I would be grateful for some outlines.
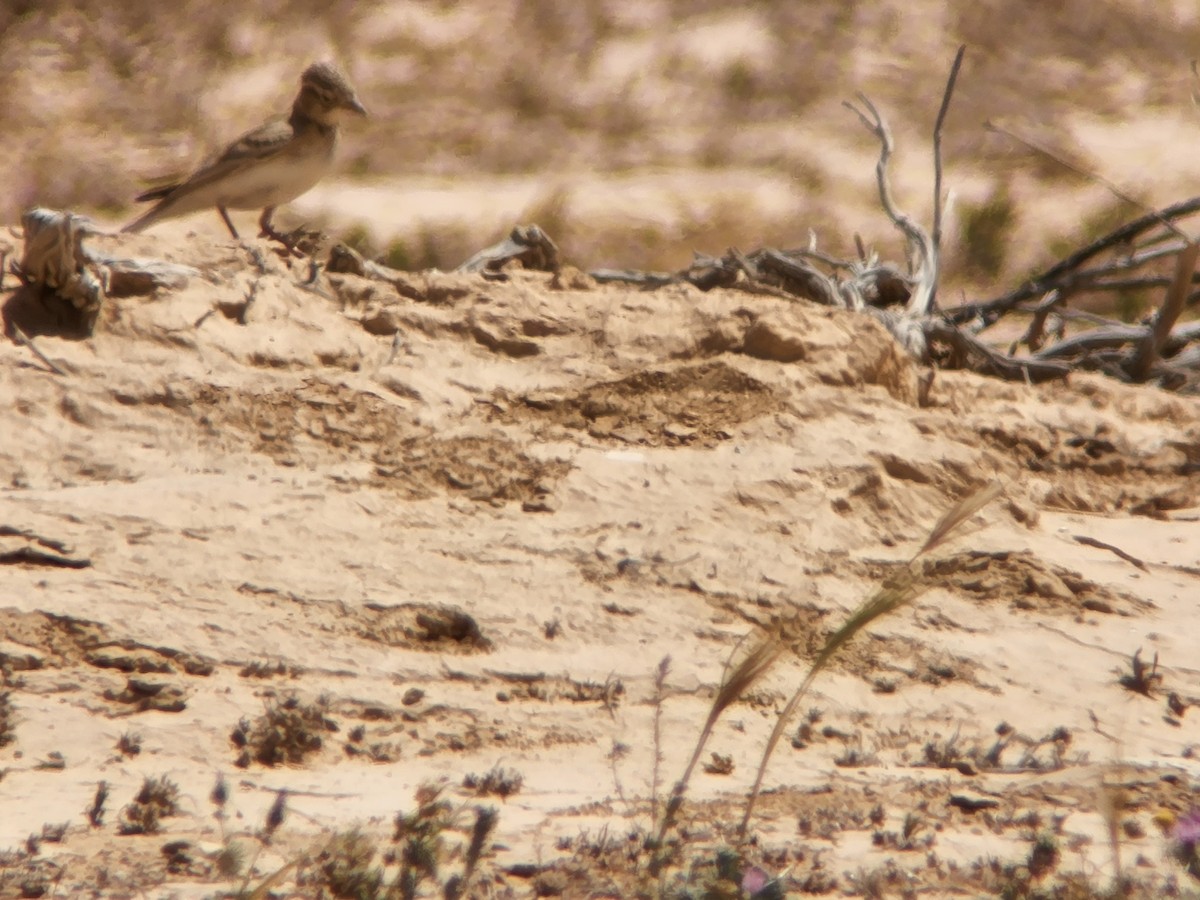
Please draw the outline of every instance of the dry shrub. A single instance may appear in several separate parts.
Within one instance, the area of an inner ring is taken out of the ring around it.
[[[279,700],[269,700],[265,713],[252,723],[245,719],[241,720],[230,737],[240,751],[236,765],[244,768],[253,760],[265,765],[274,766],[285,763],[300,765],[309,754],[321,750],[325,733],[337,731],[338,725],[326,715],[327,704],[322,700],[309,704],[303,704],[294,696]]]
[[[147,777],[132,803],[126,806],[122,811],[118,830],[121,835],[158,834],[161,830],[161,820],[178,814],[179,810],[178,803],[180,796],[179,787],[166,776],[155,778]]]

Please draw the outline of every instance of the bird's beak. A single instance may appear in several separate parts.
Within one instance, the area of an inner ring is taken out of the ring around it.
[[[368,115],[367,110],[356,97],[352,97],[350,101],[345,104],[345,108],[346,108],[359,115],[364,117]]]

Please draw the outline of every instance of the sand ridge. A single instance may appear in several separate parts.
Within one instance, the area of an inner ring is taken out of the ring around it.
[[[1197,773],[1197,713],[1172,714],[1166,694],[1200,703],[1200,672],[1190,664],[1197,617],[1200,410],[1189,400],[1088,375],[1036,387],[939,372],[927,405],[918,405],[916,367],[869,317],[775,298],[678,286],[649,292],[518,270],[499,281],[429,272],[398,288],[340,273],[306,286],[307,268],[268,253],[265,273],[229,240],[97,237],[129,254],[169,256],[201,271],[184,289],[108,300],[92,338],[59,337],[50,319],[26,318],[24,328],[67,375],[54,376],[17,343],[0,344],[0,467],[7,475],[0,518],[0,652],[15,723],[13,741],[0,749],[0,847],[16,845],[45,823],[69,822],[66,841],[41,847],[67,895],[97,883],[101,869],[153,895],[209,895],[223,884],[203,850],[221,844],[207,797],[218,772],[229,780],[238,829],[258,828],[278,789],[291,791],[291,814],[257,871],[311,849],[323,833],[356,825],[384,836],[421,782],[442,777],[465,803],[464,776],[502,765],[523,774],[523,788],[502,803],[493,863],[558,872],[568,897],[620,892],[621,873],[580,863],[579,834],[639,822],[620,798],[647,798],[651,768],[653,667],[671,656],[663,726],[664,778],[676,778],[734,645],[757,626],[788,618],[805,625],[790,656],[719,725],[712,747],[736,762],[731,774],[698,776],[690,822],[701,835],[732,821],[773,718],[825,636],[892,567],[912,555],[941,511],[994,478],[1007,491],[926,567],[933,590],[862,637],[815,687],[816,721],[772,762],[761,812],[761,851],[798,879],[827,877],[847,889],[856,870],[892,864],[943,889],[983,855],[1022,858],[1033,826],[1059,815],[1084,867],[1109,871],[1097,785],[1119,771],[1141,836],[1126,841],[1160,875],[1170,870],[1150,818],[1158,808],[1185,809]],[[237,766],[236,727],[289,697],[325,701],[323,746],[296,764]],[[113,823],[148,775],[168,775],[188,800],[156,837],[117,837]],[[1159,657],[1163,684],[1147,697],[1119,685],[1137,649]],[[902,849],[870,834],[895,829],[908,808],[920,809],[929,842]],[[81,817],[100,780],[110,785],[109,825],[93,830]],[[173,867],[158,849],[171,840],[193,841],[192,865]],[[494,896],[527,896],[528,879],[495,871]],[[964,791],[996,799],[986,817],[951,804]],[[142,738],[137,757],[114,749],[128,731]],[[1140,567],[1075,535],[1113,544],[1144,564]],[[614,766],[614,741],[629,749]]]

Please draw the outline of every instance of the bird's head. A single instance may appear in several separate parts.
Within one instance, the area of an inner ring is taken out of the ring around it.
[[[353,87],[344,73],[331,63],[317,62],[309,66],[301,76],[301,89],[294,106],[311,118],[325,125],[335,125],[346,111],[362,116],[367,115],[367,111],[359,100]]]

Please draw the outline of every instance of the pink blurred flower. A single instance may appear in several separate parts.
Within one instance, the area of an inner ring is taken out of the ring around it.
[[[752,897],[764,890],[770,880],[769,874],[759,867],[750,867],[744,871],[741,887],[746,893]]]
[[[1172,838],[1182,846],[1189,849],[1195,849],[1200,842],[1200,807],[1192,809],[1186,814],[1178,819],[1172,832]]]

